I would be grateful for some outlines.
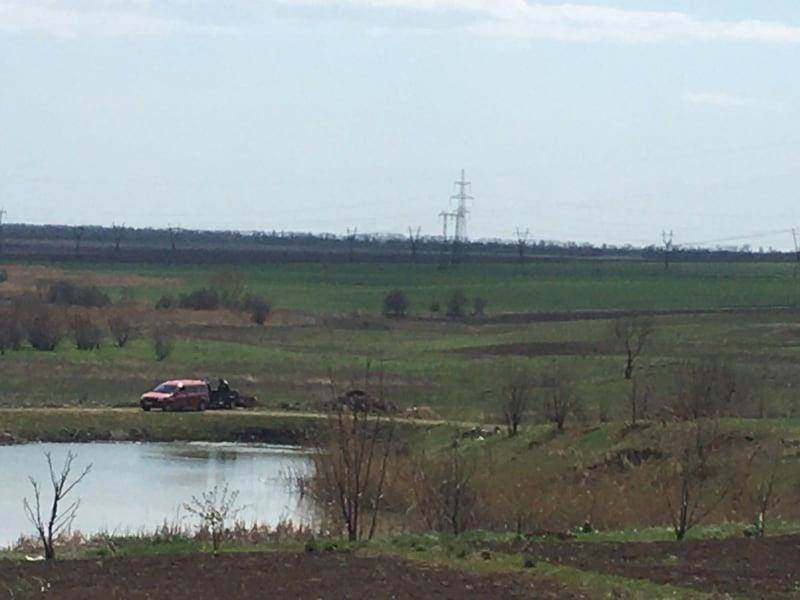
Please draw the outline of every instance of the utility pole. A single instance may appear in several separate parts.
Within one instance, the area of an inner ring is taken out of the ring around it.
[[[798,276],[798,271],[800,271],[800,239],[798,239],[798,234],[797,230],[793,227],[792,232],[795,250],[796,263],[795,267],[794,276],[796,279]]]
[[[349,262],[354,262],[355,254],[355,245],[357,240],[357,236],[358,232],[356,227],[351,231],[349,227],[347,230],[347,238],[349,250]]]
[[[448,222],[451,218],[455,220],[455,231],[452,243],[450,260],[453,262],[458,260],[460,253],[461,244],[466,241],[467,231],[467,216],[469,213],[467,206],[467,200],[474,200],[474,197],[470,195],[471,189],[471,182],[467,181],[465,176],[465,172],[462,168],[460,179],[454,183],[455,192],[450,198],[450,202],[456,201],[457,205],[454,211],[444,210],[439,215],[443,220],[443,251],[446,250],[448,242],[447,229]]]
[[[517,247],[520,263],[524,263],[525,259],[525,255],[527,248],[527,242],[529,235],[529,229],[527,229],[523,232],[518,228],[516,229],[517,241]]]
[[[0,255],[3,251],[3,244],[4,240],[3,233],[4,217],[7,213],[6,209],[0,208]]]
[[[417,227],[415,231],[412,227],[408,227],[409,235],[409,239],[411,254],[412,263],[416,263],[417,257],[417,252],[421,234],[421,227]]]
[[[474,197],[468,194],[468,190],[471,191],[471,182],[465,181],[465,172],[462,168],[460,180],[454,182],[458,192],[451,196],[451,201],[456,200],[458,204],[454,214],[456,222],[455,239],[456,242],[462,242],[466,240],[467,230],[467,216],[469,212],[466,206],[467,200],[474,200]]]
[[[669,267],[669,262],[670,254],[672,250],[673,246],[673,239],[674,237],[672,229],[668,233],[662,230],[662,238],[664,249],[664,270],[667,271]]]

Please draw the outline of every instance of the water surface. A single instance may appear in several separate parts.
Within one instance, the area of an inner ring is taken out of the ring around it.
[[[35,531],[23,513],[23,498],[33,499],[29,475],[41,482],[47,502],[52,495],[44,452],[51,451],[56,469],[60,468],[69,450],[77,456],[73,467],[77,473],[90,462],[93,470],[72,493],[82,502],[72,528],[85,533],[151,531],[166,521],[188,524],[194,523],[181,506],[193,497],[218,486],[229,485],[229,489],[239,491],[238,505],[242,508],[240,517],[249,523],[256,522],[273,525],[283,520],[307,523],[310,517],[310,505],[300,499],[291,480],[292,475],[310,468],[308,454],[298,448],[260,445],[193,443],[85,443],[81,444],[29,444],[0,447],[0,547],[10,545],[22,534],[33,535]]]

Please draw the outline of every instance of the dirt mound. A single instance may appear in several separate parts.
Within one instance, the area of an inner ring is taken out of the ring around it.
[[[132,557],[104,560],[60,561],[51,564],[3,562],[0,572],[0,594],[14,598],[38,598],[44,595],[62,600],[158,600],[219,600],[223,598],[279,598],[283,600],[318,598],[351,600],[385,598],[406,599],[433,598],[454,600],[484,598],[566,599],[579,598],[552,584],[529,581],[507,576],[480,576],[386,559],[361,558],[346,554],[303,554],[263,553],[213,556],[203,555]]]

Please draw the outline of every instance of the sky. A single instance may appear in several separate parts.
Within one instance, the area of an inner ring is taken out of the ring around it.
[[[469,237],[515,239],[517,228],[535,239],[635,245],[660,244],[664,229],[681,245],[750,245],[785,249],[793,247],[791,229],[800,225],[800,3],[795,0],[530,0],[0,0],[0,205],[8,222],[143,226],[281,231],[405,233],[410,225],[431,236],[441,233],[440,218],[462,168],[473,185],[468,226]]]

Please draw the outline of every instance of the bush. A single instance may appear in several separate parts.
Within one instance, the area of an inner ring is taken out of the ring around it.
[[[54,351],[63,337],[64,333],[62,323],[52,311],[45,306],[41,306],[33,310],[25,326],[28,340],[31,345],[35,350],[42,351]]]
[[[245,296],[245,284],[241,273],[227,269],[214,275],[211,281],[212,288],[219,291],[220,302],[226,309],[233,310],[240,309],[248,299]]]
[[[115,343],[119,348],[123,348],[130,339],[132,334],[130,321],[126,318],[122,316],[113,316],[108,321],[108,326]]]
[[[473,315],[480,317],[484,316],[487,304],[487,300],[479,296],[475,296],[473,303]]]
[[[172,308],[174,306],[175,302],[173,297],[168,295],[162,295],[155,304],[155,310],[164,310]]]
[[[8,275],[6,270],[0,270],[0,283],[3,283],[7,281],[8,279]]]
[[[152,338],[153,348],[157,361],[163,361],[171,354],[174,348],[174,337],[161,328],[158,327],[153,330]]]
[[[406,316],[407,311],[409,307],[409,303],[405,294],[401,289],[394,289],[385,295],[383,305],[383,314],[387,317],[401,318]]]
[[[179,302],[180,308],[196,310],[215,310],[219,308],[221,304],[220,295],[216,290],[209,288],[202,288],[185,295],[181,296]]]
[[[10,312],[0,313],[0,354],[4,354],[8,350],[16,351],[20,349],[24,335],[17,316]]]
[[[468,300],[464,291],[460,289],[456,289],[451,294],[447,303],[447,316],[453,318],[459,318],[464,316]]]
[[[105,307],[111,303],[110,297],[95,286],[82,286],[67,280],[58,280],[50,284],[47,290],[45,298],[48,303],[66,306],[99,307]]]
[[[439,301],[435,301],[430,304],[429,308],[430,312],[434,315],[436,315],[440,312],[441,308],[440,302]]]
[[[263,325],[266,321],[271,311],[271,304],[269,301],[257,296],[246,296],[244,303],[245,310],[249,312],[253,322],[259,325]]]
[[[99,349],[102,336],[102,332],[99,326],[94,323],[89,316],[83,315],[78,315],[73,318],[71,324],[72,333],[77,350],[90,350]]]

